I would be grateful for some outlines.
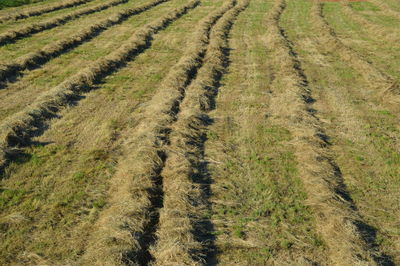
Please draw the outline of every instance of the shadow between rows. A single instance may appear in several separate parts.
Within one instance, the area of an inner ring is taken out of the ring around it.
[[[125,61],[116,63],[105,71],[103,71],[93,80],[92,84],[79,85],[75,88],[74,92],[65,96],[61,103],[57,103],[51,104],[45,108],[34,114],[30,114],[30,121],[18,128],[13,128],[14,133],[7,137],[6,140],[8,147],[5,153],[5,161],[0,166],[0,180],[4,177],[5,168],[15,159],[24,154],[24,149],[32,144],[32,138],[41,136],[46,131],[49,129],[52,120],[61,118],[58,113],[67,106],[76,106],[81,100],[85,98],[84,93],[99,89],[102,84],[104,84],[104,78],[117,71],[127,66],[128,62],[132,61],[140,54],[149,48],[150,48],[153,40],[153,36],[147,36],[144,44],[129,53]],[[174,21],[167,21],[158,31],[164,29]]]
[[[353,222],[364,241],[373,252],[372,256],[374,260],[378,265],[391,266],[395,265],[392,257],[380,251],[379,245],[377,242],[377,229],[361,220],[357,220]],[[336,182],[334,192],[341,197],[344,201],[348,203],[350,207],[353,211],[358,211],[357,207],[346,185],[340,168],[332,158],[328,158],[329,163],[333,169]],[[279,28],[282,35],[287,45],[290,54],[294,61],[294,67],[302,81],[301,85],[307,87],[309,86],[308,78],[303,69],[297,53],[293,48],[294,46],[292,42],[287,36],[283,28]],[[302,95],[304,102],[309,105],[307,111],[313,117],[318,121],[320,121],[317,115],[317,110],[310,106],[317,101],[308,93]],[[328,135],[320,128],[319,131],[316,135],[321,141],[325,147],[331,146],[332,144]]]

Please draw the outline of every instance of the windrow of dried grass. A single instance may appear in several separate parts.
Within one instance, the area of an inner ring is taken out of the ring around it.
[[[375,90],[376,88],[376,95],[388,101],[398,101],[400,92],[399,83],[395,79],[378,69],[352,49],[344,44],[337,36],[334,30],[328,23],[324,17],[323,11],[324,3],[317,0],[314,0],[311,12],[313,24],[315,26],[315,30],[321,35],[321,40],[323,40],[326,49],[337,52],[341,58],[351,65]]]
[[[56,115],[60,108],[70,103],[71,99],[75,98],[83,92],[89,90],[93,84],[120,67],[125,62],[137,54],[150,45],[152,36],[185,13],[190,9],[195,7],[199,1],[191,1],[186,5],[176,9],[156,20],[143,26],[118,49],[106,56],[96,61],[76,74],[67,79],[57,86],[46,92],[37,98],[37,100],[23,110],[6,119],[0,126],[0,170],[5,166],[14,149],[18,146],[28,143],[33,132],[37,131],[43,124],[48,119]]]
[[[18,75],[22,71],[35,66],[39,66],[44,64],[51,59],[58,56],[64,52],[76,47],[83,43],[92,39],[99,34],[110,27],[121,23],[130,17],[141,13],[148,10],[153,7],[170,0],[156,0],[143,5],[123,10],[112,16],[102,20],[81,30],[76,34],[72,36],[68,36],[64,39],[48,45],[39,50],[17,58],[14,62],[7,64],[0,65],[0,85],[3,81],[3,87],[5,81],[12,76]]]
[[[209,119],[207,114],[214,106],[214,99],[217,94],[217,88],[227,62],[226,54],[228,34],[233,23],[238,14],[247,7],[249,1],[245,0],[240,2],[220,19],[212,30],[210,37],[210,43],[205,56],[204,62],[195,79],[186,90],[186,95],[180,106],[180,111],[177,117],[177,121],[171,126],[170,143],[167,148],[165,165],[161,173],[163,181],[164,196],[163,207],[160,211],[159,227],[156,234],[158,241],[152,249],[152,253],[155,259],[155,265],[177,265],[181,263],[188,265],[200,265],[206,262],[207,254],[214,252],[207,229],[209,223],[204,212],[208,207],[206,185],[207,173],[205,168],[204,143],[206,139],[206,129]]]
[[[67,0],[60,3],[53,4],[46,6],[45,6],[38,8],[34,8],[22,11],[23,12],[14,13],[3,16],[0,17],[0,23],[2,23],[9,20],[18,20],[26,18],[33,16],[38,16],[42,14],[48,13],[66,8],[77,6],[90,2],[95,0]]]
[[[351,68],[341,63],[337,63],[338,56],[321,52],[318,41],[314,39],[306,42],[294,35],[303,36],[304,30],[293,27],[291,31],[297,50],[301,52],[300,58],[304,58],[303,67],[307,73],[312,87],[317,89],[315,91],[317,115],[324,121],[324,125],[333,143],[331,150],[335,157],[351,196],[361,216],[371,227],[370,242],[376,245],[379,241],[379,248],[383,253],[378,265],[393,265],[392,259],[396,263],[396,241],[397,237],[393,234],[393,230],[388,229],[396,219],[390,219],[397,216],[396,204],[390,203],[397,193],[395,188],[397,182],[392,179],[396,174],[388,174],[386,168],[396,172],[396,168],[379,162],[383,160],[391,160],[390,154],[395,155],[393,143],[380,141],[381,139],[390,140],[387,136],[392,134],[393,127],[383,115],[377,119],[377,114],[381,108],[371,101],[365,101],[360,95],[359,88],[364,88],[364,80],[359,76],[347,79],[340,75],[345,71],[352,72]],[[385,183],[391,184],[384,191],[373,192],[380,186]],[[367,154],[373,163],[365,163],[366,159],[358,154]],[[383,155],[380,150],[391,151]],[[370,185],[374,182],[380,185]],[[394,254],[393,259],[389,256]]]
[[[131,130],[131,138],[126,141],[123,146],[125,157],[119,164],[117,171],[111,181],[110,195],[106,209],[101,213],[98,221],[95,226],[95,232],[90,239],[87,251],[83,259],[87,263],[106,262],[112,264],[119,264],[127,261],[132,264],[147,263],[154,260],[148,249],[150,244],[156,240],[155,232],[159,224],[159,215],[158,210],[164,206],[163,178],[160,174],[163,168],[166,157],[166,147],[169,143],[170,126],[176,120],[176,116],[180,109],[180,103],[184,99],[186,88],[195,76],[202,63],[209,41],[210,32],[216,22],[229,10],[234,6],[235,1],[229,1],[220,8],[210,14],[199,23],[192,36],[188,38],[187,50],[163,81],[159,89],[142,112],[142,120],[140,124]],[[180,263],[188,265],[195,264],[196,260],[186,253],[187,249],[182,251],[176,248],[174,253],[180,258]],[[188,234],[186,243],[190,242],[188,249],[199,247],[200,243],[194,240],[192,234]],[[190,221],[184,220],[185,225],[189,226]]]
[[[66,15],[59,16],[55,18],[50,19],[46,21],[25,26],[18,29],[13,29],[0,34],[0,45],[4,45],[15,41],[18,39],[24,38],[33,34],[56,27],[63,24],[67,23],[67,22],[78,18],[82,16],[91,14],[118,5],[128,2],[130,0],[114,0],[92,7],[83,8]]]
[[[185,51],[188,36],[202,19],[221,5],[222,1],[204,0],[201,5],[187,13],[154,36],[150,46],[96,85],[94,90],[83,94],[77,103],[60,110],[57,117],[48,122],[48,128],[39,136],[32,138],[32,143],[22,150],[22,154],[5,169],[1,183],[1,188],[13,191],[25,191],[22,201],[4,205],[3,200],[0,217],[3,238],[0,244],[0,265],[15,262],[36,265],[41,263],[48,265],[81,265],[79,261],[86,248],[89,237],[94,229],[94,225],[103,208],[107,206],[109,182],[118,166],[118,162],[126,156],[122,152],[124,140],[130,137],[132,131],[130,129],[139,123],[137,119],[142,109],[156,92],[162,80]],[[112,27],[112,31],[122,31],[129,27],[129,32],[124,34],[125,41],[140,27],[161,17],[175,8],[187,4],[188,0],[174,0],[161,5],[130,19],[120,27]],[[40,152],[40,164],[25,162],[20,164],[18,159],[28,156],[36,157],[36,151]],[[18,223],[7,222],[8,214],[19,213],[26,219]],[[124,43],[121,39],[102,36],[106,43],[110,40],[110,49]],[[28,254],[34,253],[44,260],[28,260]],[[43,199],[33,207],[30,203],[36,197]],[[101,42],[96,40],[96,48],[88,54],[101,48]],[[26,241],[25,232],[29,232],[29,241]],[[84,44],[89,50],[93,43]],[[90,65],[81,62],[74,66]],[[57,76],[59,72],[53,71],[52,75]],[[4,199],[4,193],[0,193],[0,198]]]
[[[380,254],[371,248],[365,241],[357,225],[364,224],[347,194],[340,171],[331,155],[330,146],[322,124],[314,114],[312,93],[309,88],[307,79],[303,72],[295,52],[286,37],[284,31],[279,24],[280,17],[285,8],[285,0],[277,0],[274,11],[265,23],[268,27],[267,43],[277,66],[275,68],[277,72],[273,83],[270,110],[272,122],[288,129],[292,134],[293,138],[292,142],[299,165],[299,172],[308,196],[307,202],[314,212],[318,231],[323,238],[329,250],[330,263],[334,265],[370,265],[375,263],[374,258]]]
[[[372,33],[374,37],[379,37],[380,39],[395,43],[400,41],[398,32],[389,32],[383,27],[377,25],[371,22],[367,19],[354,10],[348,0],[345,0],[341,2],[342,4],[344,13],[353,20],[357,23],[361,25],[367,30],[371,33]]]
[[[332,147],[353,200],[357,204],[358,211],[371,227],[370,229],[372,238],[379,243],[380,249],[387,254],[383,256],[381,265],[396,265],[400,260],[400,235],[390,228],[398,227],[399,205],[392,202],[399,197],[398,182],[399,160],[393,158],[398,157],[399,143],[398,110],[396,105],[387,106],[378,101],[368,98],[368,91],[363,90],[368,86],[362,76],[352,75],[354,71],[347,62],[341,62],[340,58],[335,52],[327,52],[321,44],[318,38],[305,40],[306,33],[312,31],[311,25],[303,29],[294,27],[295,22],[288,24],[293,37],[297,42],[297,46],[305,63],[304,67],[315,90],[319,112],[318,116],[324,121],[334,144]],[[346,30],[343,25],[339,26],[343,19],[339,12],[328,14],[327,10],[326,17],[338,31],[343,29],[341,36],[354,36],[355,30]],[[377,45],[372,37],[364,42],[372,47],[383,48]],[[299,17],[292,16],[289,21],[295,21]],[[381,51],[391,57],[395,56]],[[355,39],[361,38],[355,35]]]

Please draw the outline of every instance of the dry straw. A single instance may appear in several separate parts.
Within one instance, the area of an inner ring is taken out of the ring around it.
[[[14,62],[0,66],[0,82],[4,82],[12,76],[18,75],[22,71],[31,67],[42,65],[51,59],[58,56],[64,52],[76,47],[83,43],[92,39],[103,31],[113,26],[121,23],[130,17],[141,13],[157,5],[170,0],[156,0],[149,3],[136,7],[123,10],[112,16],[102,20],[81,30],[75,35],[48,45],[39,50],[17,58]]]
[[[199,23],[190,39],[188,39],[187,49],[179,61],[171,70],[163,81],[157,93],[149,102],[142,114],[142,120],[140,124],[131,130],[130,138],[124,145],[125,153],[124,160],[119,162],[118,170],[111,181],[110,196],[108,206],[101,214],[89,243],[88,249],[84,257],[85,263],[97,263],[105,260],[112,265],[126,263],[137,264],[150,262],[153,258],[149,252],[149,244],[154,241],[157,228],[167,222],[164,216],[160,217],[158,210],[163,206],[169,208],[171,191],[176,188],[177,196],[183,189],[192,194],[197,192],[187,183],[178,181],[166,190],[165,201],[163,188],[170,185],[168,180],[165,184],[161,174],[166,158],[166,148],[170,141],[170,126],[176,121],[176,117],[180,110],[180,104],[185,97],[186,88],[195,76],[203,61],[210,39],[209,35],[216,22],[229,10],[234,6],[234,1],[229,1],[220,8],[213,12]],[[197,264],[199,258],[194,256],[191,252],[201,250],[201,245],[189,231],[192,226],[192,220],[188,218],[187,199],[180,194],[179,199],[175,204],[179,209],[175,213],[182,218],[175,226],[175,230],[170,232],[173,239],[178,235],[183,237],[170,241],[172,252],[157,248],[154,255],[159,263],[166,265],[175,262],[187,265]],[[161,253],[166,254],[164,258]]]
[[[270,109],[271,121],[290,130],[294,138],[292,142],[299,165],[299,173],[308,196],[307,204],[311,207],[315,215],[317,230],[327,245],[332,265],[375,265],[374,257],[380,255],[365,242],[363,236],[356,225],[364,223],[354,208],[353,204],[346,199],[347,192],[343,183],[343,179],[332,157],[322,123],[318,119],[313,112],[311,91],[297,58],[279,23],[280,17],[286,6],[284,0],[277,0],[273,10],[266,20],[267,33],[267,45],[277,65],[276,70],[276,77],[272,85],[271,104]]]
[[[151,37],[153,35],[186,12],[191,8],[198,4],[198,1],[192,1],[183,7],[175,10],[169,13],[153,22],[147,24],[135,32],[135,34],[131,37],[116,50],[110,54],[96,61],[88,67],[67,79],[62,83],[39,96],[36,101],[21,111],[5,119],[0,125],[0,170],[7,164],[8,159],[14,152],[13,150],[19,146],[29,143],[31,135],[34,132],[48,119],[56,114],[61,107],[69,103],[72,98],[80,94],[84,91],[90,89],[91,85],[117,69],[123,63],[130,59],[137,54],[150,45]]]
[[[165,166],[161,173],[163,181],[164,196],[163,207],[160,211],[159,227],[157,231],[157,243],[152,249],[152,253],[155,259],[154,265],[199,265],[204,264],[208,252],[213,252],[207,242],[207,238],[202,237],[208,234],[206,226],[202,226],[207,205],[207,192],[201,187],[206,174],[204,167],[204,144],[208,119],[207,114],[213,107],[213,102],[217,92],[218,82],[224,71],[227,59],[224,50],[228,46],[227,37],[232,24],[239,13],[248,5],[249,1],[244,0],[226,13],[213,28],[210,37],[210,42],[204,59],[204,63],[200,69],[195,79],[185,91],[185,97],[180,105],[180,111],[177,117],[177,121],[171,125],[171,131],[169,139],[170,143],[167,148]]]
[[[130,0],[114,0],[92,7],[84,8],[73,12],[69,14],[50,19],[46,21],[29,25],[18,29],[6,31],[0,35],[0,45],[4,45],[12,42],[18,39],[26,37],[39,32],[53,28],[66,23],[69,21],[76,19],[82,16],[90,14],[103,10],[110,8],[110,7],[122,4],[127,2]]]
[[[68,1],[64,1],[60,3],[58,2],[55,4],[45,6],[38,8],[31,8],[27,10],[5,16],[0,17],[0,23],[2,23],[9,20],[18,20],[23,19],[34,16],[38,16],[47,13],[67,8],[81,5],[95,0],[70,0]]]

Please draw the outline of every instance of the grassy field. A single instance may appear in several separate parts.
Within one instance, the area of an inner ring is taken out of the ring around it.
[[[34,1],[30,0],[4,0],[0,2],[0,10],[6,8],[13,7],[24,6],[22,5],[33,4],[38,2],[42,2],[43,0]]]
[[[394,0],[340,1],[292,0],[48,0],[44,1],[3,1],[0,8],[0,265],[400,265],[400,30],[400,3]]]

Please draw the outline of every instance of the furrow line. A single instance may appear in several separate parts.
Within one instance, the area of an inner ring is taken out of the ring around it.
[[[209,230],[211,222],[205,216],[205,212],[208,208],[209,184],[207,169],[205,158],[204,143],[206,139],[206,128],[210,121],[207,112],[214,108],[216,96],[218,92],[219,82],[223,74],[228,61],[226,52],[228,47],[228,34],[235,19],[249,4],[249,0],[244,0],[228,12],[217,22],[210,35],[210,43],[205,56],[204,62],[195,79],[187,89],[185,97],[180,106],[181,110],[175,123],[171,126],[170,143],[167,148],[165,165],[161,173],[163,181],[164,198],[163,207],[160,211],[160,225],[156,233],[158,241],[152,249],[152,253],[155,259],[155,265],[177,265],[181,263],[185,265],[196,265],[207,264],[207,259],[215,252]]]
[[[20,57],[18,58],[12,63],[0,65],[0,88],[4,88],[8,79],[17,75],[20,75],[23,70],[29,69],[43,65],[52,59],[94,38],[107,29],[115,25],[122,23],[130,17],[141,13],[169,0],[156,0],[154,1],[135,8],[130,8],[119,12],[111,17],[105,19],[93,25],[91,25],[83,29],[73,36],[48,45],[39,50]]]
[[[108,203],[95,225],[94,232],[89,240],[88,247],[83,257],[83,263],[90,264],[99,263],[109,265],[133,264],[146,265],[151,263],[154,259],[149,250],[150,245],[156,240],[155,232],[159,224],[159,209],[163,207],[163,179],[160,175],[166,159],[165,147],[169,142],[170,125],[176,120],[176,116],[179,111],[181,102],[185,96],[185,90],[195,76],[202,63],[209,41],[210,31],[219,18],[235,5],[235,0],[230,0],[220,8],[213,12],[200,22],[193,34],[193,38],[188,39],[187,49],[184,54],[162,82],[158,91],[149,102],[141,114],[141,123],[129,131],[129,138],[123,145],[123,159],[119,162],[117,171],[112,178]]]
[[[370,32],[373,34],[373,38],[378,36],[381,38],[390,42],[398,42],[399,40],[399,35],[395,33],[391,33],[387,32],[384,28],[377,25],[371,22],[365,18],[353,9],[348,1],[349,0],[343,0],[341,2],[345,14],[357,23],[363,26]]]
[[[389,15],[398,19],[400,19],[400,13],[392,9],[386,4],[383,1],[379,0],[369,0],[367,1],[377,6],[383,10],[385,14]]]
[[[60,108],[69,104],[84,92],[90,90],[95,83],[100,81],[104,77],[117,70],[121,65],[140,53],[151,45],[152,36],[169,25],[173,21],[177,19],[189,10],[194,8],[199,4],[199,0],[193,0],[187,4],[172,11],[158,19],[143,26],[116,50],[110,54],[104,57],[99,59],[89,66],[38,97],[36,101],[21,111],[4,120],[0,125],[0,170],[5,167],[14,153],[18,151],[18,147],[30,142],[31,137],[51,118],[56,116]]]
[[[281,15],[286,5],[284,0],[278,0],[274,10],[266,22],[268,29],[267,41],[276,64],[276,75],[272,85],[273,89],[270,108],[271,122],[287,128],[293,135],[292,143],[299,166],[299,173],[308,196],[307,204],[311,207],[315,215],[317,230],[324,240],[329,250],[329,257],[333,265],[368,265],[375,264],[375,259],[380,256],[377,251],[372,249],[365,239],[360,228],[364,223],[358,213],[344,185],[340,170],[331,155],[329,139],[325,132],[322,124],[315,115],[316,111],[313,107],[314,100],[305,75],[296,54],[279,23]]]
[[[4,45],[15,41],[19,39],[27,37],[39,32],[53,28],[85,15],[87,15],[113,7],[127,2],[130,0],[112,0],[112,1],[92,7],[90,7],[78,10],[66,15],[60,16],[46,21],[25,26],[19,29],[11,30],[5,32],[0,35],[0,45]]]
[[[47,13],[71,7],[79,6],[80,5],[85,4],[95,0],[71,0],[67,1],[63,1],[62,3],[58,3],[51,5],[31,10],[28,10],[13,14],[12,14],[5,16],[0,17],[0,23],[2,23],[9,20],[18,20],[23,19],[34,16],[38,16]]]
[[[375,67],[369,62],[364,59],[355,51],[343,43],[337,36],[334,30],[330,27],[323,14],[323,8],[324,4],[318,0],[314,0],[314,2],[311,10],[313,25],[317,31],[321,34],[322,39],[325,43],[325,47],[333,51],[337,52],[342,59],[347,62],[368,82],[377,90],[377,95],[378,95],[388,100],[396,100],[400,90],[398,81]]]

